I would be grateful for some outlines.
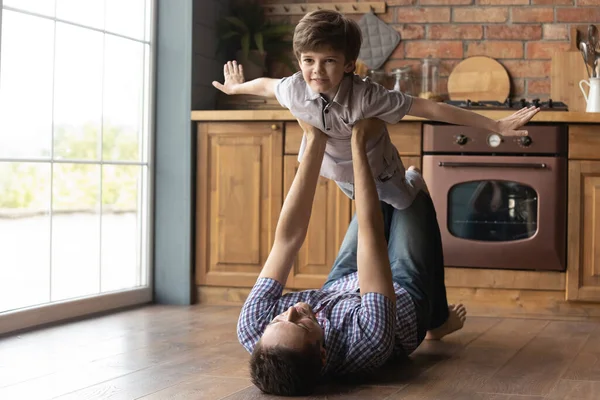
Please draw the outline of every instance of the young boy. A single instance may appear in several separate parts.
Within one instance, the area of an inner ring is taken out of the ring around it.
[[[393,125],[408,115],[460,125],[466,125],[481,128],[507,136],[523,136],[528,132],[516,130],[529,121],[540,109],[535,107],[525,108],[506,118],[496,121],[474,113],[445,104],[413,97],[397,91],[390,91],[368,79],[363,80],[353,73],[363,40],[357,23],[334,11],[320,10],[305,15],[296,27],[293,38],[293,49],[302,70],[292,76],[281,79],[259,78],[248,82],[244,82],[243,67],[235,61],[227,63],[224,67],[225,83],[212,82],[215,87],[227,94],[251,94],[275,98],[297,118],[325,132],[329,136],[320,174],[325,177],[334,180],[346,195],[353,199],[354,194],[351,140],[352,126],[359,120],[375,117]],[[375,178],[377,191],[381,200],[400,210],[409,207],[419,190],[427,190],[419,171],[411,169],[406,172],[397,150],[392,144],[388,133],[384,126],[380,134],[371,139],[367,145],[368,160]],[[307,144],[304,136],[299,153],[300,160]]]

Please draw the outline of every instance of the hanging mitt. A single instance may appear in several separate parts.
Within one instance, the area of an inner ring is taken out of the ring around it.
[[[400,40],[400,36],[398,32],[380,19],[372,13],[367,13],[359,20],[358,24],[361,30],[363,39],[359,57],[370,69],[379,69],[385,62],[397,46]]]

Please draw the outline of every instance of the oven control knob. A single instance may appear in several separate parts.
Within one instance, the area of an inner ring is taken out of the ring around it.
[[[461,146],[466,144],[468,140],[468,139],[465,135],[459,134],[461,135],[456,136],[455,141],[456,144],[461,145]]]
[[[527,136],[524,136],[519,139],[520,146],[521,145],[527,147],[531,145],[532,141],[531,137]]]

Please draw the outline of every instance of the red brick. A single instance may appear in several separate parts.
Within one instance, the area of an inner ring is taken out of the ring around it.
[[[449,76],[452,71],[462,60],[441,60],[440,64],[439,73],[440,76]]]
[[[512,8],[512,23],[545,22],[554,22],[554,8],[546,7],[523,7],[521,8]]]
[[[510,96],[513,98],[520,98],[518,99],[525,97],[525,80],[523,79],[513,79],[515,78],[511,79],[511,89]]]
[[[506,22],[508,18],[508,9],[500,7],[480,8],[467,8],[454,8],[453,21],[456,22],[468,22],[491,23],[495,23]]]
[[[542,29],[540,25],[490,25],[485,27],[485,35],[486,39],[521,40],[539,40],[542,36]]]
[[[546,40],[569,40],[569,30],[567,25],[552,24],[543,24],[543,38]]]
[[[564,51],[569,50],[570,44],[566,42],[548,42],[542,41],[540,42],[531,42],[527,43],[527,58],[532,59],[551,59],[554,53],[560,51]]]
[[[578,0],[577,3],[578,6],[589,6],[600,5],[600,0]]]
[[[529,5],[529,0],[476,0],[476,4],[481,5]]]
[[[575,8],[557,8],[557,22],[586,22],[597,23],[600,19],[600,8],[592,7],[586,8],[580,7]]]
[[[389,24],[394,22],[395,13],[393,8],[387,8],[385,13],[383,14],[377,14],[378,18],[379,18],[383,21]],[[351,14],[347,16],[350,17],[356,17],[355,21],[358,21],[362,16],[363,15],[357,14]]]
[[[534,5],[572,5],[574,4],[574,0],[532,0],[531,4]],[[580,5],[582,0],[579,0]]]
[[[549,95],[551,91],[551,84],[550,79],[528,79],[527,82],[527,93],[529,97],[534,94],[545,95]]]
[[[526,60],[504,60],[502,63],[509,73],[512,78],[544,78],[550,75],[551,63],[550,61]]]
[[[401,41],[394,51],[392,53],[389,58],[392,59],[403,59],[405,54],[405,50],[404,50],[406,42],[402,41]]]
[[[446,7],[428,7],[424,8],[395,8],[396,12],[396,18],[397,22],[425,23],[448,22],[450,21],[450,8]]]
[[[473,56],[486,56],[496,58],[523,58],[523,43],[514,41],[484,41],[482,42],[469,43],[466,56],[468,57]]]
[[[473,2],[473,0],[420,0],[420,5],[471,5]]]
[[[462,41],[419,41],[417,42],[407,42],[405,45],[405,50],[406,58],[425,58],[429,57],[440,58],[463,58],[463,45]]]
[[[416,0],[387,0],[386,3],[388,7],[393,6],[401,6],[414,5],[416,2]],[[350,1],[354,1],[356,0],[352,0]]]
[[[483,29],[481,25],[473,25],[463,24],[449,25],[429,25],[429,39],[483,39]]]
[[[399,26],[393,26],[400,34],[401,40],[416,39],[425,39],[425,27],[422,25],[410,25],[406,24]]]

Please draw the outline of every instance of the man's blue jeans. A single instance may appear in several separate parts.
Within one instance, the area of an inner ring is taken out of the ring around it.
[[[444,266],[441,236],[433,203],[429,195],[421,190],[409,208],[399,210],[384,202],[380,202],[384,220],[384,227],[393,279],[411,295],[416,308],[419,342],[423,339],[427,330],[437,328],[448,319],[448,308],[444,278]],[[355,215],[351,222],[339,252],[324,287],[343,276],[357,271],[358,222]]]

